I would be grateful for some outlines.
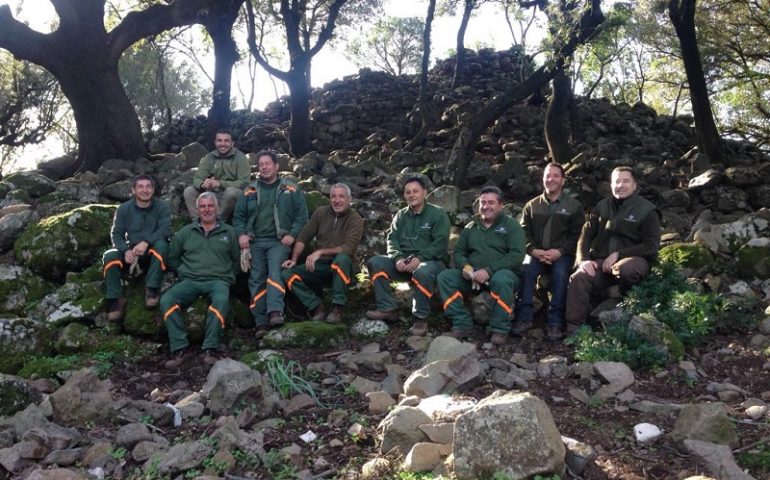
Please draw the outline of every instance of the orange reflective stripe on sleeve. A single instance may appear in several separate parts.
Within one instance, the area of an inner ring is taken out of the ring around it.
[[[347,286],[350,282],[350,280],[345,274],[341,267],[333,263],[332,262],[331,268],[338,273],[340,277]]]
[[[267,284],[277,289],[278,290],[283,294],[285,294],[285,290],[283,286],[273,280],[269,278],[267,280]]]
[[[225,327],[225,320],[221,313],[212,305],[209,306],[209,311],[210,311],[219,319],[222,329],[226,328]]]
[[[118,260],[114,260],[109,262],[104,266],[103,271],[103,276],[106,276],[106,273],[108,269],[116,266],[122,269],[123,265],[122,261]]]
[[[295,273],[288,279],[287,283],[287,287],[290,291],[292,287],[292,284],[296,281],[302,281],[302,277]]]
[[[153,256],[159,261],[162,271],[166,271],[166,266],[163,258],[155,249],[151,248],[150,250],[149,248],[149,253]]]
[[[431,298],[433,294],[433,293],[420,284],[418,280],[413,277],[412,278],[411,280],[418,290],[420,290],[426,297]]]
[[[513,311],[513,309],[506,304],[495,292],[490,292],[490,296],[494,299],[495,299],[498,304],[510,315]]]
[[[166,311],[163,316],[164,322],[166,321],[171,314],[180,309],[180,306],[176,304],[175,304]]]
[[[266,289],[263,289],[255,295],[249,308],[255,308],[256,304],[259,300],[260,298],[266,294]]]
[[[444,302],[443,309],[447,310],[448,306],[455,300],[459,298],[462,299],[462,295],[460,291],[458,290]]]
[[[378,278],[382,277],[386,279],[386,280],[390,280],[390,279],[387,273],[383,271],[377,273],[372,276],[371,281],[373,284]]]

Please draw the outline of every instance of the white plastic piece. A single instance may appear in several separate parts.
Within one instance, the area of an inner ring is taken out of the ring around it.
[[[178,427],[182,425],[182,415],[181,410],[174,405],[169,403],[166,403],[163,405],[171,409],[174,413],[174,418],[173,423],[174,427]]]
[[[317,436],[312,430],[308,430],[307,432],[301,435],[300,436],[300,440],[301,439],[306,443],[310,443],[314,441],[317,437]]]
[[[95,467],[93,468],[88,470],[89,474],[95,477],[99,480],[103,480],[105,477],[105,471],[100,467]]]
[[[643,444],[651,443],[660,438],[663,434],[659,427],[649,423],[641,423],[634,426],[634,431],[635,437],[638,443]]]

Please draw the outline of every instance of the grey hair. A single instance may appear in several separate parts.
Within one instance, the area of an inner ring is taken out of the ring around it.
[[[196,200],[196,207],[197,207],[201,199],[208,198],[212,199],[214,203],[215,207],[218,207],[218,201],[217,197],[213,192],[209,191],[205,191],[198,196]]]
[[[335,184],[331,186],[330,191],[334,189],[342,189],[345,191],[348,198],[352,198],[352,192],[349,186],[344,183],[335,183]]]

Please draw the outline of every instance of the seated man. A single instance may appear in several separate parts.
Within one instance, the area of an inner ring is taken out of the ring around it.
[[[284,324],[284,301],[285,289],[282,277],[281,265],[288,257],[291,248],[308,219],[306,200],[296,184],[287,179],[278,177],[279,165],[275,154],[270,151],[262,151],[257,154],[259,173],[257,180],[251,183],[239,199],[236,205],[233,222],[240,246],[251,259],[247,266],[250,268],[249,287],[252,298],[250,309],[256,324],[258,338],[264,336],[269,328]]]
[[[550,284],[551,299],[547,315],[546,338],[551,341],[561,340],[565,321],[566,292],[570,273],[573,267],[577,241],[584,221],[584,212],[581,203],[562,193],[565,181],[563,166],[552,162],[546,166],[543,176],[544,193],[529,201],[523,208],[521,223],[527,238],[526,250],[528,254],[524,261],[522,282],[518,294],[515,319],[512,334],[523,335],[532,326],[533,312],[533,297],[538,277],[544,272],[551,273]]]
[[[233,147],[232,133],[227,129],[218,129],[215,136],[215,149],[203,157],[193,178],[193,185],[186,188],[183,194],[188,212],[192,219],[197,218],[196,200],[202,191],[210,191],[216,194],[219,205],[218,218],[222,221],[228,222],[238,199],[242,196],[243,190],[249,182],[251,173],[249,160],[244,153]]]
[[[115,214],[111,234],[113,248],[103,254],[103,272],[109,321],[118,321],[122,319],[126,304],[122,289],[121,274],[124,268],[129,267],[137,268],[143,266],[147,269],[145,281],[145,307],[149,309],[157,308],[159,291],[166,269],[165,259],[168,249],[167,239],[170,235],[170,209],[164,201],[154,198],[154,181],[149,175],[138,175],[133,179],[131,191],[134,198],[119,206]]]
[[[332,324],[341,322],[343,310],[347,302],[347,288],[350,283],[356,261],[356,249],[362,237],[364,223],[362,217],[351,208],[352,195],[349,187],[341,182],[332,186],[330,192],[330,205],[317,208],[295,242],[291,257],[282,264],[284,271],[282,277],[285,285],[307,308],[313,320],[327,322]],[[332,306],[328,315],[321,299],[313,292],[313,287],[320,287],[332,280]],[[315,249],[306,259],[304,265],[296,265],[305,246],[315,238]]]
[[[503,193],[498,187],[491,186],[482,188],[479,198],[479,218],[468,223],[461,233],[454,252],[455,268],[441,272],[438,277],[438,286],[446,317],[452,321],[452,329],[448,334],[460,340],[473,334],[473,319],[464,306],[463,297],[472,294],[474,290],[489,289],[491,296],[496,302],[490,316],[489,327],[491,334],[490,341],[497,346],[506,343],[511,326],[510,318],[513,312],[514,296],[525,253],[525,235],[519,223],[511,217],[501,213],[503,206]]]
[[[370,258],[367,264],[375,295],[376,309],[365,312],[368,318],[376,320],[394,321],[398,319],[397,304],[390,287],[391,281],[410,281],[413,297],[412,311],[413,319],[412,334],[421,336],[427,333],[427,318],[430,313],[430,301],[435,289],[436,275],[445,269],[448,258],[447,250],[450,224],[448,216],[442,209],[426,202],[427,190],[425,180],[416,176],[407,179],[404,185],[404,196],[408,206],[398,211],[393,219],[387,237],[387,256],[378,255]]]
[[[649,273],[651,264],[657,259],[661,231],[659,213],[653,204],[638,194],[635,174],[631,168],[623,166],[613,169],[611,176],[612,197],[599,201],[589,216],[582,230],[577,249],[578,259],[578,270],[571,276],[568,288],[566,317],[568,332],[572,332],[584,324],[591,309],[591,293],[618,284],[623,294]]]
[[[217,217],[218,206],[216,195],[212,192],[203,192],[197,199],[199,218],[181,229],[172,239],[167,264],[177,272],[180,280],[163,294],[160,305],[168,335],[172,359],[166,362],[166,368],[175,369],[182,365],[185,351],[189,345],[186,326],[181,312],[201,296],[208,296],[210,303],[205,323],[205,334],[202,347],[205,353],[204,362],[209,365],[214,363],[230,306],[229,290],[235,279],[235,273],[240,261],[240,252],[236,235],[232,227],[219,221]]]

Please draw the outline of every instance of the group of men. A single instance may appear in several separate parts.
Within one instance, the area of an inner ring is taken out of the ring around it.
[[[146,269],[145,308],[159,308],[167,330],[172,358],[166,363],[169,368],[181,367],[189,342],[182,312],[200,296],[209,297],[203,345],[205,363],[214,363],[230,307],[229,292],[239,270],[249,272],[250,310],[257,328],[257,337],[284,323],[284,298],[288,289],[306,307],[312,320],[341,323],[348,289],[358,264],[355,252],[363,234],[363,218],[351,207],[352,193],[348,186],[339,182],[330,188],[330,204],[315,210],[309,220],[305,197],[295,183],[279,176],[279,162],[274,153],[265,150],[256,154],[258,175],[251,183],[249,159],[234,147],[231,132],[222,129],[216,133],[215,150],[204,156],[184,197],[192,222],[176,233],[170,243],[170,212],[167,203],[155,197],[154,179],[144,174],[133,178],[132,199],[117,208],[111,234],[113,248],[103,254],[108,319],[122,320],[126,306],[120,276],[125,269],[137,274]],[[490,342],[503,345],[510,334],[522,335],[532,326],[534,288],[541,273],[550,272],[551,300],[547,315],[546,337],[551,340],[562,339],[567,324],[571,330],[586,321],[593,291],[618,283],[622,292],[646,275],[657,254],[660,234],[659,214],[653,205],[639,195],[633,171],[625,166],[614,169],[611,180],[612,197],[599,202],[585,222],[582,205],[564,193],[565,172],[559,164],[548,164],[543,175],[544,192],[524,206],[521,224],[503,212],[503,192],[497,187],[483,187],[478,198],[478,215],[463,228],[454,251],[454,268],[450,268],[448,250],[450,222],[446,211],[426,201],[428,189],[423,177],[409,177],[403,184],[407,206],[396,213],[387,236],[387,254],[371,257],[367,263],[376,306],[365,315],[374,320],[396,321],[400,313],[390,283],[407,280],[413,292],[411,334],[426,335],[433,296],[439,295],[445,316],[453,322],[449,335],[462,339],[474,333],[474,322],[463,301],[485,289],[495,302],[489,318]],[[178,273],[178,282],[159,295],[164,275],[169,266]],[[318,292],[331,283],[331,306],[326,308]]]

